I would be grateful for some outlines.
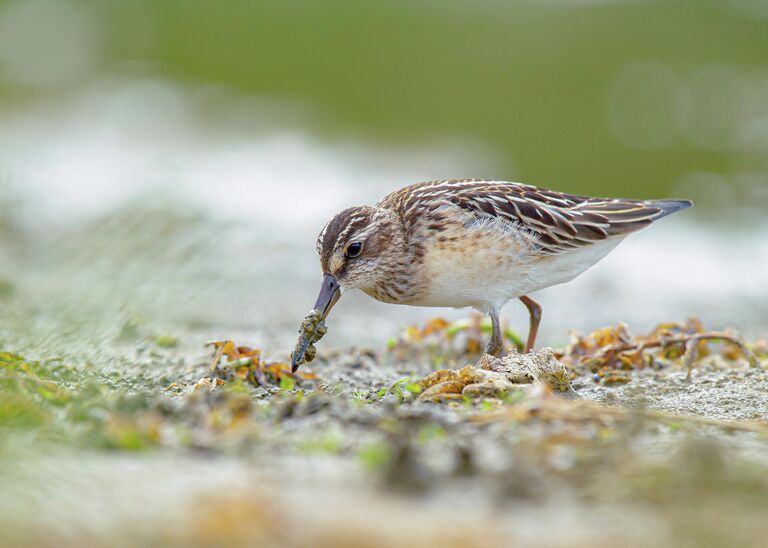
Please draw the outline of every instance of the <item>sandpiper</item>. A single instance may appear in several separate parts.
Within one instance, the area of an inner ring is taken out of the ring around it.
[[[527,295],[544,288],[570,281],[603,258],[627,236],[670,214],[691,206],[692,202],[685,200],[657,200],[645,201],[577,196],[519,183],[478,179],[456,179],[416,183],[389,194],[375,206],[366,205],[348,208],[335,215],[325,226],[318,237],[317,246],[324,277],[314,310],[319,320],[324,320],[343,292],[349,289],[360,289],[375,299],[388,303],[453,308],[473,307],[491,316],[493,330],[485,352],[497,356],[503,348],[499,317],[501,306],[518,297],[530,311],[530,324],[526,353],[534,347],[541,316],[541,306]],[[304,356],[293,355],[295,369]]]

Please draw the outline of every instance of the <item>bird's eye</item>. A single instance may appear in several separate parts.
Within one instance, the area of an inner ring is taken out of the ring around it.
[[[354,258],[359,256],[361,254],[363,247],[362,243],[358,242],[354,242],[349,245],[346,250],[346,256],[350,258]]]

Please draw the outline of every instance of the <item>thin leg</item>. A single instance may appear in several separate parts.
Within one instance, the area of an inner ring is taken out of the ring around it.
[[[529,334],[525,350],[525,354],[531,352],[535,344],[542,315],[542,308],[537,302],[526,296],[520,297],[521,302],[528,308],[530,315],[530,325]]]
[[[490,312],[492,324],[492,335],[485,350],[485,353],[490,355],[497,356],[503,351],[503,343],[500,323],[497,310],[493,309]]]

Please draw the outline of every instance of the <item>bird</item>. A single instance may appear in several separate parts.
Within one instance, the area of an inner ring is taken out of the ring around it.
[[[503,350],[499,311],[508,302],[517,298],[527,307],[529,314],[529,332],[525,348],[526,354],[534,349],[542,316],[542,307],[528,295],[545,288],[571,281],[610,253],[624,238],[662,218],[693,205],[690,200],[641,200],[579,196],[520,183],[485,179],[451,179],[416,183],[392,192],[376,204],[351,207],[337,213],[322,229],[317,240],[317,249],[323,274],[320,292],[314,307],[318,320],[324,320],[346,290],[357,289],[384,303],[431,307],[474,308],[491,318],[492,332],[484,352],[497,357]],[[301,357],[293,356],[295,368]]]

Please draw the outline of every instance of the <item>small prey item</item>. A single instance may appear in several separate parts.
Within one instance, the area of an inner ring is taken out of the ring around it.
[[[304,319],[301,324],[299,331],[299,336],[294,350],[291,355],[291,362],[292,372],[296,372],[301,365],[312,361],[316,355],[316,347],[313,345],[320,340],[327,332],[327,327],[320,311],[313,309]]]

